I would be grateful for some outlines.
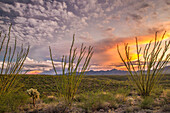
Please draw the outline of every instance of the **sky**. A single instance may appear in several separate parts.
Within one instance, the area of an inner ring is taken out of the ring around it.
[[[132,47],[132,54],[135,60],[134,44],[135,46],[135,37],[138,37],[141,46],[143,46],[151,40],[153,40],[155,32],[158,31],[158,36],[162,35],[164,31],[166,31],[165,40],[170,40],[170,0],[0,0],[0,28],[3,33],[7,33],[10,23],[12,23],[11,37],[14,37],[10,40],[12,45],[16,36],[17,38],[17,44],[18,48],[22,43],[26,48],[29,43],[30,47],[30,51],[24,65],[24,69],[29,71],[28,73],[30,74],[46,72],[54,73],[50,59],[49,46],[51,46],[52,51],[55,65],[57,70],[60,71],[61,69],[61,59],[63,55],[68,55],[70,46],[73,38],[73,34],[75,34],[75,47],[80,48],[81,44],[82,43],[88,47],[90,45],[94,47],[94,54],[91,61],[91,66],[90,70],[108,70],[113,69],[126,70],[122,63],[117,52],[117,45],[119,45],[122,52],[124,43],[129,43]]]

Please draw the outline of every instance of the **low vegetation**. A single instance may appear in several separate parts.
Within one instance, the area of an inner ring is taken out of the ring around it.
[[[67,57],[63,55],[62,64],[62,68],[63,72],[61,76],[57,75],[57,71],[55,68],[55,63],[53,60],[52,55],[51,48],[49,48],[53,68],[57,76],[47,75],[25,75],[27,74],[19,75],[22,70],[23,65],[29,51],[29,46],[25,50],[22,45],[20,50],[16,55],[16,39],[13,52],[9,44],[10,38],[10,34],[11,26],[10,26],[7,40],[5,45],[6,35],[2,39],[0,52],[5,53],[1,56],[3,56],[3,60],[1,69],[0,82],[0,112],[5,113],[12,112],[16,113],[25,112],[32,113],[43,112],[47,113],[76,112],[114,112],[118,113],[123,112],[127,113],[132,112],[140,112],[144,113],[153,112],[170,112],[169,106],[170,104],[170,75],[164,75],[164,78],[162,78],[162,70],[165,65],[169,59],[169,55],[165,55],[169,48],[170,42],[165,42],[165,48],[163,49],[164,53],[160,54],[162,40],[158,42],[155,37],[155,42],[153,48],[150,53],[149,50],[152,42],[145,46],[143,57],[144,61],[140,59],[139,55],[142,48],[139,48],[137,38],[136,41],[137,53],[138,57],[137,64],[138,71],[136,71],[130,57],[129,49],[128,45],[125,46],[126,60],[123,59],[118,48],[118,51],[121,58],[130,73],[130,77],[122,75],[94,76],[84,76],[86,72],[89,68],[89,64],[93,53],[93,48],[90,46],[87,52],[87,56],[85,58],[85,49],[87,48],[82,45],[77,59],[76,61],[77,49],[73,49],[74,41],[74,35],[73,37],[73,41],[70,49],[70,53],[67,62]],[[158,54],[162,55],[158,58]],[[81,59],[86,58],[83,60]]]
[[[73,100],[72,108],[65,108],[64,103],[64,99],[60,98],[57,93],[57,89],[56,85],[60,84],[62,84],[57,82],[60,78],[59,76],[43,75],[19,75],[21,78],[21,83],[25,85],[19,91],[25,96],[21,102],[19,99],[20,104],[18,103],[20,107],[18,109],[25,112],[49,111],[51,110],[61,112],[63,109],[67,112],[75,111],[80,112],[109,111],[125,111],[129,112],[136,111],[143,111],[147,112],[148,110],[157,111],[161,110],[168,111],[169,97],[170,82],[167,83],[166,81],[170,81],[170,75],[165,75],[164,79],[160,82],[161,86],[156,86],[151,95],[152,99],[151,98],[152,101],[145,99],[141,98],[141,97],[135,88],[130,84],[129,84],[128,79],[125,75],[121,76],[112,75],[104,76],[92,75],[94,76],[87,75],[83,78],[78,91]],[[31,88],[36,89],[40,92],[40,99],[36,101],[35,102],[35,108],[32,104],[32,98],[29,98],[26,91]],[[24,101],[23,105],[22,102],[23,101]],[[11,105],[12,107],[12,102]]]
[[[10,100],[12,105],[8,106],[4,105],[3,109],[9,108],[13,111],[18,110],[26,112],[39,111],[51,111],[49,110],[57,111],[55,110],[61,111],[65,109],[69,112],[74,111],[80,112],[109,111],[129,111],[127,112],[134,111],[142,111],[153,110],[157,111],[161,110],[168,111],[169,100],[169,96],[170,82],[165,82],[170,80],[170,75],[165,75],[164,79],[160,81],[161,89],[159,85],[159,87],[154,89],[151,95],[152,101],[145,99],[141,98],[136,89],[128,82],[128,78],[125,76],[120,76],[112,75],[104,76],[92,75],[94,76],[87,75],[83,78],[78,91],[73,100],[73,104],[71,110],[63,106],[64,99],[57,96],[57,89],[56,85],[60,84],[62,83],[58,83],[59,76],[43,75],[19,75],[21,79],[20,80],[24,86],[18,91],[23,95],[15,95],[18,97],[12,98],[15,100]],[[32,104],[32,99],[28,96],[26,91],[31,88],[36,89],[40,92],[40,99],[35,102],[35,108]],[[17,105],[13,106],[17,100]],[[6,99],[4,96],[3,98],[5,101]],[[12,106],[15,108],[10,108]]]

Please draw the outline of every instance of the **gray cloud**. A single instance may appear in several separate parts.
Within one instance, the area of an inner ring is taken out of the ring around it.
[[[168,0],[167,0],[164,2],[168,5],[170,5],[170,1]]]
[[[145,3],[141,4],[141,8],[140,6],[139,9],[148,8],[150,5],[148,3]]]
[[[138,21],[142,19],[142,16],[141,16],[137,14],[129,14],[132,18],[133,20]]]
[[[37,44],[36,42],[40,40],[41,40],[41,43],[49,42],[53,42],[58,40],[55,36],[63,35],[62,36],[63,39],[65,31],[70,31],[71,28],[73,30],[85,25],[86,24],[84,20],[79,17],[78,17],[71,12],[67,10],[67,6],[65,2],[61,2],[53,1],[54,2],[46,1],[38,1],[40,2],[34,1],[29,2],[31,3],[27,3],[13,2],[13,4],[6,4],[1,2],[1,11],[6,13],[0,13],[3,15],[0,15],[4,17],[6,16],[10,18],[10,20],[6,22],[6,20],[4,19],[1,20],[6,24],[10,22],[13,23],[14,34],[19,37],[19,34],[27,40],[24,41],[31,42],[32,45]],[[76,21],[78,23],[76,28],[76,26],[75,25],[74,27]]]
[[[169,32],[170,31],[170,27],[168,26],[170,26],[170,22],[166,22],[164,23],[158,23],[154,25],[147,29],[149,34],[154,34],[156,32],[162,32],[166,31]]]
[[[103,52],[109,49],[116,47],[118,44],[123,43],[127,43],[128,41],[132,41],[134,37],[132,38],[133,37],[124,38],[120,38],[117,37],[113,38],[106,38],[97,42],[93,45],[96,45],[94,46],[95,48],[95,52],[100,52],[98,53]]]
[[[28,56],[24,64],[24,70],[35,71],[33,70],[44,71],[48,71],[53,69],[52,64],[50,60],[43,61],[39,61],[32,59],[31,60]],[[61,63],[62,62],[58,62],[54,61],[54,64],[57,70],[61,70],[61,66],[62,68]]]
[[[48,46],[51,46],[53,52],[53,56],[59,61],[61,61],[61,56],[68,54],[72,39],[72,36],[75,32],[76,36],[76,46],[82,43],[90,44],[94,44],[96,54],[97,54],[115,46],[117,43],[124,42],[124,39],[115,37],[129,37],[141,35],[139,32],[143,33],[142,35],[146,35],[158,30],[159,31],[166,29],[170,29],[166,25],[169,20],[169,15],[167,14],[170,8],[168,6],[170,1],[166,0],[162,1],[148,0],[150,1],[142,0],[67,0],[69,1],[63,0],[2,0],[0,2],[0,29],[4,32],[8,31],[9,22],[13,24],[11,34],[12,37],[16,36],[17,38],[18,45],[23,43],[27,45],[28,43],[31,45],[30,52],[28,57],[37,61],[45,61],[49,60],[49,53]],[[34,64],[39,66],[45,67],[45,65]],[[159,22],[159,24],[155,24]]]

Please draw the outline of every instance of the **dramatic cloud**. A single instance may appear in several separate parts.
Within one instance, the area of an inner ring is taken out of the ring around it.
[[[116,48],[117,44],[122,45],[127,42],[132,45],[134,45],[134,37],[139,37],[140,42],[145,43],[149,41],[156,31],[163,32],[166,30],[168,34],[170,33],[170,14],[169,16],[170,8],[170,4],[169,0],[102,0],[34,0],[0,0],[0,28],[3,33],[7,33],[10,22],[12,25],[11,35],[12,37],[11,42],[14,42],[14,37],[17,36],[17,45],[18,47],[23,43],[26,47],[29,43],[31,47],[28,57],[31,61],[27,60],[25,66],[32,71],[39,70],[46,72],[52,70],[50,62],[49,51],[49,46],[51,46],[54,58],[57,62],[61,62],[62,55],[68,55],[73,35],[75,33],[75,47],[79,47],[83,42],[86,46],[90,45],[94,46],[95,53],[92,60],[92,68],[97,70],[102,69],[110,69],[117,65],[121,62],[117,53]],[[165,37],[168,39],[169,35]]]
[[[110,69],[115,68],[119,69],[123,69],[124,71],[125,67],[121,62],[121,60],[118,54],[117,49],[117,44],[119,47],[119,49],[123,55],[124,57],[124,44],[128,44],[131,48],[131,52],[132,60],[136,60],[137,59],[136,50],[136,44],[135,37],[120,38],[116,37],[114,39],[110,38],[107,38],[97,42],[94,43],[96,44],[93,44],[95,48],[95,55],[94,53],[95,60],[94,58],[93,62],[97,62],[105,67],[107,66],[107,70],[110,65]],[[150,42],[152,39],[152,43],[154,41],[155,37],[155,35],[149,35],[145,36],[138,36],[138,43],[142,49],[143,52],[144,46],[145,44]],[[164,41],[168,41],[170,38],[170,33],[167,33],[164,37]],[[159,40],[161,39],[164,32],[159,32],[157,35],[157,40]]]
[[[24,70],[26,71],[27,70],[29,74],[33,74],[33,73],[37,74],[45,71],[51,71],[53,69],[52,64],[50,60],[42,61],[37,61],[33,59],[31,59],[27,57],[27,58],[24,65]],[[56,70],[60,72],[61,74],[61,67],[62,69],[61,62],[58,62],[54,61],[54,64],[56,68]]]

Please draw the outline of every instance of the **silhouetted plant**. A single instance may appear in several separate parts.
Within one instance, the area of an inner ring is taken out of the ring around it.
[[[1,43],[0,48],[0,55],[2,55],[3,59],[1,68],[0,69],[1,70],[0,75],[0,95],[1,95],[17,91],[19,87],[17,89],[16,87],[18,84],[19,79],[16,79],[17,76],[21,71],[23,67],[24,61],[25,61],[29,51],[29,45],[27,49],[24,49],[23,44],[20,48],[20,50],[19,52],[16,48],[17,44],[17,41],[15,37],[15,41],[13,49],[12,48],[9,44],[11,38],[10,35],[12,24],[11,24],[9,28],[9,32],[7,36],[6,33],[4,37],[2,36],[2,32],[0,32]]]
[[[142,48],[140,46],[139,48],[137,37],[136,40],[136,47],[137,59],[134,64],[130,56],[130,48],[127,43],[126,45],[125,43],[125,54],[126,58],[124,59],[121,54],[119,50],[119,46],[117,46],[117,49],[120,57],[130,74],[129,80],[133,82],[133,83],[137,88],[140,94],[145,97],[150,95],[155,85],[159,83],[163,76],[162,73],[165,66],[166,66],[170,59],[170,54],[168,53],[170,42],[170,41],[165,41],[164,46],[164,48],[162,47],[163,39],[165,35],[165,32],[163,35],[161,40],[159,42],[157,39],[157,31],[155,34],[155,39],[154,43],[153,48],[151,48],[152,42],[151,40],[148,45],[147,43],[142,54],[141,52]],[[144,55],[143,56],[143,58],[141,60],[140,54]],[[135,65],[137,65],[137,69],[135,69]],[[162,54],[161,52],[162,50]]]
[[[62,59],[62,73],[61,77],[62,81],[60,86],[58,86],[58,89],[60,94],[64,99],[67,105],[71,106],[72,104],[72,102],[77,91],[83,76],[88,71],[90,66],[89,65],[91,59],[93,54],[93,47],[89,46],[88,50],[87,55],[84,60],[82,67],[80,67],[80,65],[86,53],[86,47],[84,47],[83,43],[82,45],[76,62],[77,52],[77,48],[73,48],[75,38],[75,35],[73,35],[73,40],[71,46],[68,61],[68,65],[67,62],[67,56],[63,56]],[[57,76],[57,72],[55,68],[52,56],[51,48],[49,46],[50,55],[53,67],[56,74]],[[68,68],[66,66],[67,64]]]

